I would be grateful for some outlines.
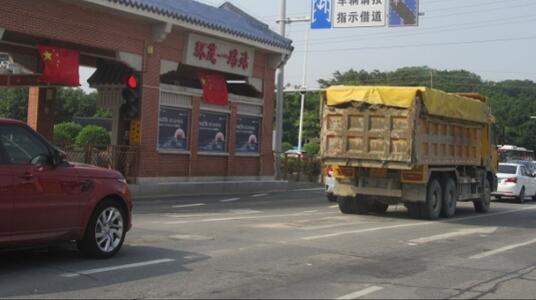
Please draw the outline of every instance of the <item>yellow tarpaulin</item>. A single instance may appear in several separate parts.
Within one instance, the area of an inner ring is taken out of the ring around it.
[[[331,106],[351,102],[363,102],[376,105],[382,105],[401,108],[408,108],[414,105],[416,96],[420,94],[426,107],[428,114],[432,115],[477,122],[482,123],[487,123],[493,120],[488,105],[481,101],[424,87],[405,87],[383,86],[334,86],[326,89],[327,104]]]

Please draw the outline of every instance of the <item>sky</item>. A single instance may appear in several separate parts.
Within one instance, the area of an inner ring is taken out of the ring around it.
[[[390,71],[409,66],[426,66],[442,70],[455,70],[464,69],[478,74],[485,80],[499,81],[508,79],[531,80],[536,81],[536,0],[420,0],[420,9],[421,15],[418,27],[342,28],[315,30],[310,30],[306,74],[306,87],[313,89],[318,87],[317,79],[331,79],[334,72],[355,69]],[[285,82],[294,85],[301,85],[303,75],[306,38],[310,23],[292,23],[287,28],[287,35],[293,42],[295,49],[285,69]],[[280,0],[228,0],[237,6],[270,26],[275,31],[279,31],[276,21],[279,17]],[[310,17],[312,0],[287,0],[287,17]],[[198,1],[216,6],[221,5],[224,1],[210,0]],[[92,70],[83,69],[81,74],[84,84]]]

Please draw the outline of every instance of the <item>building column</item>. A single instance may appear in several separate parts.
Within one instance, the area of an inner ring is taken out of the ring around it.
[[[38,132],[50,141],[52,141],[54,132],[55,106],[57,90],[54,88],[50,88],[30,87],[29,92],[27,121],[28,125]]]

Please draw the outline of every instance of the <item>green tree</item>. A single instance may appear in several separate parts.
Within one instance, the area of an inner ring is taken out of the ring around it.
[[[94,92],[87,95],[81,88],[59,88],[56,101],[56,112],[55,119],[57,123],[72,121],[72,117],[93,117],[97,111],[96,103],[97,99],[97,93]]]
[[[0,117],[7,118],[15,119],[25,121],[27,120],[27,112],[28,92],[28,88],[0,88]]]
[[[63,123],[57,124],[54,127],[54,143],[59,144],[71,144],[75,143],[76,138],[82,129],[82,126],[79,124],[71,122],[67,122]]]
[[[104,128],[99,126],[93,125],[88,125],[82,129],[76,138],[76,144],[81,146],[86,145],[105,146],[111,144],[111,138],[109,132]]]

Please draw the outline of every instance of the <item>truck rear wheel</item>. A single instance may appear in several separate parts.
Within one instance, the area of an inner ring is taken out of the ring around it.
[[[389,205],[378,201],[374,201],[372,205],[371,204],[371,209],[374,213],[383,214],[388,210]]]
[[[434,220],[438,219],[441,212],[442,206],[442,200],[443,196],[441,186],[438,180],[434,178],[429,183],[427,189],[427,193],[426,202],[420,205],[420,214],[422,218],[430,220]]]
[[[356,210],[356,199],[353,197],[338,197],[338,203],[340,211],[344,214],[354,214]]]
[[[484,186],[483,191],[481,197],[481,199],[473,202],[474,206],[476,212],[481,213],[485,213],[489,211],[491,199],[491,186],[490,181],[486,179],[484,182]]]
[[[446,182],[443,186],[443,197],[441,217],[450,218],[454,216],[456,211],[456,206],[458,197],[457,188],[455,181],[451,178],[446,178]]]

